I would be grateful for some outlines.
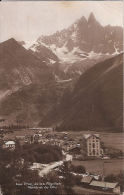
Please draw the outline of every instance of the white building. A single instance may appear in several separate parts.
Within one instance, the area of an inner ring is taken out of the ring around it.
[[[8,141],[6,142],[4,147],[10,149],[14,150],[15,148],[15,142],[13,141]]]
[[[90,156],[98,157],[103,155],[103,151],[101,147],[101,141],[99,135],[100,134],[85,134],[84,137],[86,141],[87,149],[87,155]]]

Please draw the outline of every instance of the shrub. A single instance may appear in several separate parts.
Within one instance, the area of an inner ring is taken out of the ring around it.
[[[80,165],[78,166],[76,166],[72,165],[70,169],[71,169],[72,172],[79,173],[79,174],[84,173],[86,172],[85,167]]]

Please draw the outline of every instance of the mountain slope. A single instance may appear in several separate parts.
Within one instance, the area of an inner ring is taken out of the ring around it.
[[[28,51],[19,44],[18,43],[18,42],[13,39],[10,39],[0,44],[0,90],[2,90],[6,89],[11,90],[15,88],[15,90],[24,85],[28,85],[32,83],[33,82],[37,82],[42,81],[42,82],[48,79],[49,76],[50,78],[50,72],[48,68],[44,62],[40,60],[34,55],[29,51]]]
[[[0,118],[5,119],[0,124],[0,126],[5,125],[17,124],[20,120],[20,125],[36,125],[53,106],[57,104],[63,93],[66,88],[71,86],[71,81],[66,81],[62,83],[56,80],[52,70],[42,58],[38,58],[32,51],[26,49],[19,43],[15,39],[10,39],[0,44]]]
[[[17,120],[18,118],[21,122],[22,120],[27,123],[29,116],[27,115],[30,115],[30,120],[32,124],[34,117],[35,119],[36,121],[36,115],[35,118],[33,115],[37,114],[37,108],[40,101],[43,97],[40,93],[45,87],[49,83],[55,82],[54,75],[53,77],[52,73],[44,62],[40,59],[39,59],[31,52],[22,47],[17,41],[13,39],[10,39],[0,44],[0,117],[6,119],[5,122],[10,121],[7,123],[11,124]],[[47,95],[48,101],[50,98],[50,94],[49,96],[46,91],[45,98],[44,96],[45,99]],[[49,86],[45,89],[47,90],[45,91],[49,90]],[[41,111],[41,115],[45,111]],[[0,124],[1,126],[3,123]]]
[[[59,106],[54,108],[52,112],[47,115],[45,119],[39,124],[44,125],[45,124],[56,126],[58,126],[57,129],[64,130],[86,130],[90,129],[95,130],[113,130],[115,129],[122,130],[122,126],[123,110],[122,112],[123,104],[123,78],[122,74],[123,70],[123,55],[121,54],[117,56],[97,64],[82,75],[77,83],[73,92],[71,93],[65,94],[61,103]]]

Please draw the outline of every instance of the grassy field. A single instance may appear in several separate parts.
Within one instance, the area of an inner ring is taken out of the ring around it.
[[[101,135],[101,140],[104,142],[105,146],[106,146],[119,149],[122,150],[124,150],[124,137],[123,133],[104,133],[102,134]]]
[[[121,173],[119,172],[123,170],[124,170],[124,161],[123,159],[119,159],[103,160],[99,159],[97,160],[81,161],[74,160],[73,159],[72,164],[77,166],[78,165],[83,165],[86,169],[86,171],[93,173],[99,174],[103,174],[104,172],[104,175],[115,174]]]

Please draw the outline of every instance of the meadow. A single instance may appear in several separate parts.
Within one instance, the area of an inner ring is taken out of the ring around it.
[[[99,175],[104,174],[106,176],[110,174],[116,174],[114,175],[121,173],[119,172],[124,170],[124,159],[113,159],[107,160],[97,159],[99,160],[95,160],[81,161],[74,160],[73,159],[72,164],[76,166],[79,165],[81,165],[85,167],[87,172],[90,172],[96,174],[101,174]]]

